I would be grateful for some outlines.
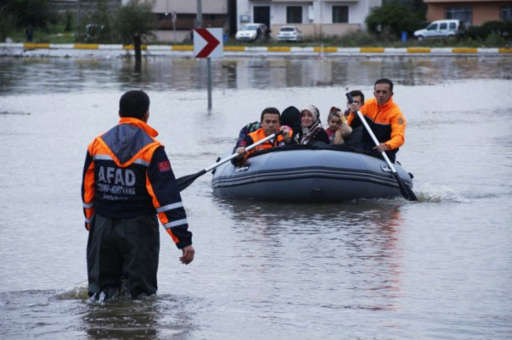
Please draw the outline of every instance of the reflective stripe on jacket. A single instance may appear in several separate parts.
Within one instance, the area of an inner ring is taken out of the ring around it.
[[[391,149],[397,149],[404,144],[405,138],[406,120],[398,106],[393,102],[392,98],[382,106],[378,105],[377,100],[373,98],[366,101],[364,105],[360,109],[361,112],[365,117],[380,143],[384,143]],[[359,120],[351,113],[348,118],[347,123],[353,127],[357,127],[351,123]],[[365,131],[363,131],[363,138],[369,139],[369,143],[373,143]]]
[[[83,174],[82,195],[87,229],[95,213],[111,218],[129,218],[146,215],[157,214],[160,221],[180,249],[191,244],[191,234],[188,230],[188,223],[174,175],[162,144],[153,138],[159,133],[140,119],[124,117],[120,119],[119,124],[102,135],[95,138],[88,148]]]
[[[277,138],[277,142],[275,138],[274,138],[261,144],[257,146],[253,149],[248,152],[249,155],[253,153],[258,150],[263,150],[285,145],[284,137],[280,134]],[[264,128],[260,128],[255,131],[248,134],[246,138],[244,146],[248,146],[261,140],[267,137],[263,129]],[[293,133],[290,128],[288,133],[291,139]]]

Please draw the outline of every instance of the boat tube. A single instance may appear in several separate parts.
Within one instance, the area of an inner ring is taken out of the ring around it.
[[[213,193],[218,197],[234,199],[246,199],[270,201],[308,202],[338,202],[362,198],[388,198],[402,196],[397,182],[390,169],[384,160],[362,153],[354,152],[351,148],[335,147],[331,146],[319,147],[299,145],[291,145],[283,147],[260,151],[250,158],[241,166],[236,166],[230,162],[223,164],[216,169],[212,178]],[[404,170],[399,163],[394,163],[397,172],[402,181],[411,188],[413,175]]]

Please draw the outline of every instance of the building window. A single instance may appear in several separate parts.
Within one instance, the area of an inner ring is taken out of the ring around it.
[[[501,8],[501,19],[504,21],[512,21],[512,6],[506,6]]]
[[[446,8],[446,18],[449,19],[458,19],[463,23],[466,25],[471,25],[472,23],[472,8],[470,7],[448,7],[450,8]]]
[[[333,6],[332,9],[332,22],[335,23],[348,23],[348,6]]]
[[[287,23],[302,23],[302,7],[300,6],[288,6],[287,9]]]

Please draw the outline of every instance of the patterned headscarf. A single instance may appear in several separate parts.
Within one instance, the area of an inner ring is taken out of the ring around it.
[[[302,127],[302,132],[301,137],[299,141],[300,144],[309,144],[314,137],[322,128],[320,118],[319,111],[317,107],[311,104],[305,106],[305,108],[301,110],[301,117],[303,113],[306,110],[312,113],[313,117],[313,122],[311,126],[307,127]]]

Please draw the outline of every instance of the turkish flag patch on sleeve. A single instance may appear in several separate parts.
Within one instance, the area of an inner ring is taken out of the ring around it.
[[[171,169],[170,162],[167,160],[158,163],[158,167],[160,171],[161,172],[165,172],[170,170]]]

